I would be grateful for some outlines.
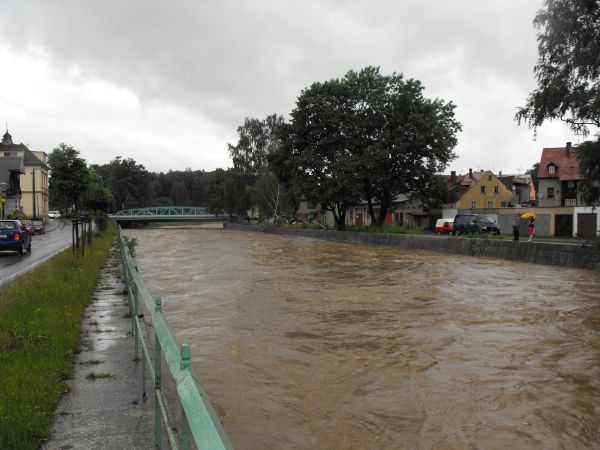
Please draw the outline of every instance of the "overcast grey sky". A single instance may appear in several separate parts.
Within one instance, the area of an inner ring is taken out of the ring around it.
[[[423,81],[425,95],[455,102],[457,117],[464,127],[455,150],[458,156],[447,170],[489,169],[511,173],[526,170],[539,159],[543,147],[562,146],[567,141],[580,142],[562,123],[545,124],[537,133],[514,121],[514,114],[535,86],[532,70],[537,58],[536,31],[531,23],[543,0],[438,0],[410,1],[306,0],[203,1],[155,0],[94,1],[80,0],[25,1],[5,1],[0,12],[0,123],[6,122],[15,142],[27,143],[32,150],[50,151],[61,142],[75,146],[89,163],[106,163],[117,156],[129,157],[153,171],[231,167],[226,142],[237,142],[236,128],[248,117],[262,118],[274,112],[288,117],[301,90],[314,82],[341,77],[349,70],[378,65],[383,73],[395,72]]]

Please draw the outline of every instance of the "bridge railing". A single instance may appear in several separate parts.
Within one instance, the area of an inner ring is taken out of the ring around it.
[[[146,371],[150,372],[155,394],[155,448],[160,449],[163,441],[163,429],[166,433],[166,440],[172,449],[189,449],[192,437],[197,449],[234,449],[231,444],[207,395],[196,380],[191,367],[191,356],[189,344],[183,344],[180,351],[168,325],[162,310],[162,302],[160,297],[154,297],[144,283],[139,273],[126,241],[119,226],[119,237],[122,266],[132,321],[135,359],[139,361],[141,349],[143,398],[146,398]],[[174,382],[182,409],[181,436],[176,436],[171,425],[164,397],[161,377],[163,356]],[[155,332],[154,350],[144,338],[142,318],[146,319],[150,316]],[[146,314],[142,313],[142,306],[145,306]]]

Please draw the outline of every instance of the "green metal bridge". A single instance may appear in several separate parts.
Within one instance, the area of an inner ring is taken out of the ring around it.
[[[154,222],[172,221],[195,222],[220,222],[229,220],[229,216],[210,214],[206,207],[168,206],[162,206],[160,207],[150,207],[122,210],[110,216],[113,219],[119,223]]]

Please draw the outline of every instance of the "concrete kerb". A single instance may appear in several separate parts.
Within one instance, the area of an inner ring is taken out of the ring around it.
[[[71,242],[60,249],[57,250],[48,255],[23,269],[13,274],[8,276],[0,281],[0,288],[7,284],[24,275],[32,271],[40,265],[46,262],[50,259],[54,257],[68,249],[71,245]]]
[[[600,246],[579,244],[539,242],[531,242],[502,240],[419,235],[410,235],[346,231],[342,232],[292,228],[283,229],[231,223],[227,223],[224,228],[234,230],[262,232],[280,234],[295,235],[331,241],[396,246],[409,249],[424,250],[457,254],[468,256],[489,257],[541,264],[590,269],[600,269]]]

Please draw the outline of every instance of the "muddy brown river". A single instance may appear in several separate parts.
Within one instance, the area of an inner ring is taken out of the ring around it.
[[[236,449],[600,449],[600,272],[405,250],[399,248],[326,242],[298,237],[233,231],[192,229],[188,230],[126,230],[126,234],[137,239],[136,257],[141,275],[154,293],[163,297],[163,306],[177,341],[191,344],[194,371],[221,415],[224,427]]]

